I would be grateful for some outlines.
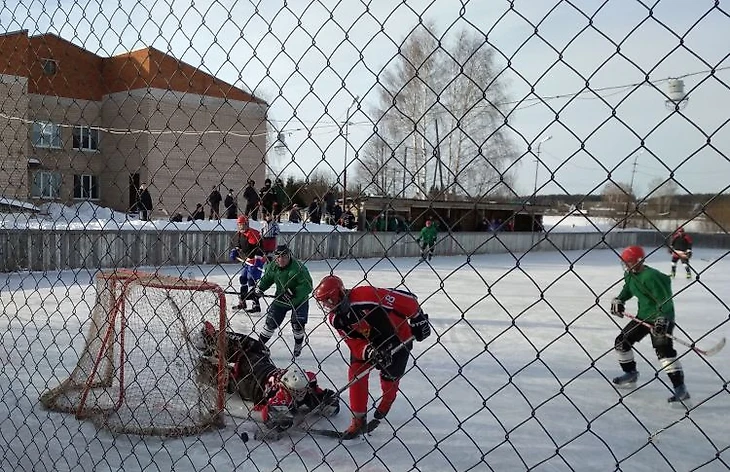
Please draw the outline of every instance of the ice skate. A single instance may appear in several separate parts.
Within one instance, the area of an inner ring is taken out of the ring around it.
[[[261,309],[260,304],[256,303],[254,304],[253,304],[251,308],[244,308],[247,313],[260,313],[261,311]]]
[[[345,431],[341,433],[341,440],[348,440],[356,438],[364,434],[367,430],[367,424],[366,420],[364,416],[354,416],[349,427]]]
[[[637,371],[627,372],[613,379],[613,383],[616,388],[626,389],[635,388],[639,375]]]
[[[300,356],[303,349],[303,342],[297,343],[295,342],[292,354],[293,354],[294,359],[295,358]]]
[[[685,385],[683,383],[682,385],[675,387],[673,395],[667,399],[668,403],[675,405],[686,405],[687,401],[690,399],[690,395],[687,390]]]

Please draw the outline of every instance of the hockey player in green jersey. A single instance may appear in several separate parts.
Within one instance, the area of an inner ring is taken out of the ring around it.
[[[625,269],[624,278],[624,285],[619,295],[612,301],[610,313],[618,317],[624,317],[625,302],[635,296],[638,301],[638,311],[635,318],[629,321],[615,340],[615,349],[623,374],[613,379],[613,383],[620,388],[634,387],[639,375],[634,357],[633,345],[649,334],[661,368],[667,374],[673,386],[674,393],[667,401],[672,402],[680,402],[691,398],[684,384],[684,374],[671,337],[675,324],[675,316],[671,280],[668,275],[644,264],[645,254],[641,246],[630,246],[623,251],[621,259]]]
[[[421,229],[419,237],[417,239],[421,246],[421,261],[425,261],[428,257],[429,262],[433,256],[435,243],[437,239],[437,229],[429,217],[425,222],[425,226]]]

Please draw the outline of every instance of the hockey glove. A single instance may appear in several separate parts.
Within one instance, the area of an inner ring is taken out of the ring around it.
[[[268,418],[265,423],[267,427],[280,431],[284,431],[292,427],[294,416],[288,407],[283,405],[273,405],[268,407]]]
[[[421,310],[419,310],[419,313],[413,317],[409,319],[409,323],[411,328],[412,335],[414,336],[415,340],[419,342],[424,340],[431,334],[431,330],[430,325],[428,321],[428,315]]]
[[[261,298],[265,296],[264,291],[257,287],[258,288],[255,288],[253,293],[256,298]]]
[[[340,409],[339,401],[339,397],[335,396],[335,392],[329,389],[326,389],[322,392],[320,400],[321,404],[319,408],[320,414],[327,417],[334,416],[338,414]]]
[[[231,249],[229,256],[230,261],[236,261],[239,253],[237,248]]]
[[[687,249],[685,252],[686,259],[689,260],[691,258],[692,254],[692,249]]]
[[[666,335],[667,333],[668,324],[666,318],[662,317],[658,317],[654,322],[653,326],[651,330],[651,335],[655,337],[660,337]]]
[[[392,355],[390,350],[383,349],[381,350],[377,349],[370,345],[366,347],[364,354],[364,360],[373,364],[379,368],[384,369],[388,367],[392,362]]]
[[[624,301],[617,298],[614,298],[612,301],[610,311],[611,315],[616,316],[620,318],[624,317],[625,305]]]

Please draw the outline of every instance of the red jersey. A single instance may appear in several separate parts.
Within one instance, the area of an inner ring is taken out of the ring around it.
[[[251,228],[238,232],[238,247],[245,256],[245,264],[251,266],[263,266],[264,259],[265,259],[260,247],[261,235],[259,231]]]
[[[407,341],[412,335],[408,319],[420,312],[420,306],[415,295],[411,293],[394,289],[360,286],[347,291],[345,300],[336,311],[330,313],[329,320],[344,339],[354,356],[360,359],[364,358],[364,350],[370,344],[377,348],[388,346],[394,347],[398,344]]]

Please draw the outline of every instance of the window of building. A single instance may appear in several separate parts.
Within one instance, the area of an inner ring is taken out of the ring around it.
[[[41,62],[44,75],[51,76],[56,74],[58,66],[58,61],[51,59],[42,59]]]
[[[61,183],[61,174],[58,172],[42,171],[33,172],[33,180],[31,188],[31,196],[35,198],[54,199],[59,199]]]
[[[100,133],[100,128],[79,126],[75,126],[73,130],[73,149],[88,151],[98,151],[99,147]]]
[[[34,122],[32,130],[32,143],[34,147],[59,149],[62,147],[61,134],[61,130],[60,126],[49,122]]]
[[[74,175],[74,199],[99,200],[99,192],[98,177],[93,175]]]

